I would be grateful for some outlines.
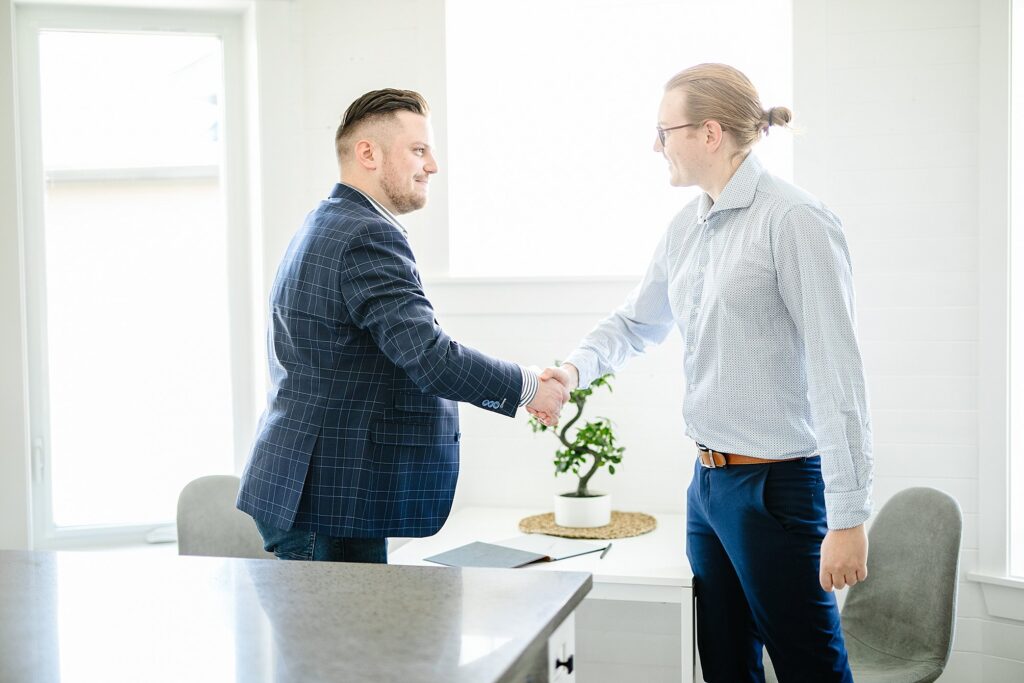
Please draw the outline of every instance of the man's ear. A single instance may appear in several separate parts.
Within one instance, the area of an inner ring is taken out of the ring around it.
[[[710,151],[714,152],[722,145],[724,138],[724,132],[720,123],[714,120],[707,120],[700,132],[704,137],[705,143]]]
[[[361,139],[356,142],[354,149],[354,158],[356,162],[366,170],[376,170],[381,160],[381,152],[377,146],[371,141],[367,139]]]

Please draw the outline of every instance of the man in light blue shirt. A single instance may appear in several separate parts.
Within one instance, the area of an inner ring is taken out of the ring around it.
[[[862,362],[857,342],[850,258],[839,219],[812,195],[767,173],[750,149],[771,125],[787,125],[792,113],[781,106],[764,111],[752,83],[740,72],[725,65],[706,64],[684,70],[669,82],[660,108],[656,151],[665,155],[674,186],[698,186],[705,192],[679,212],[660,242],[642,282],[619,309],[597,325],[563,364],[568,380],[583,387],[678,329],[683,338],[686,387],[683,412],[688,434],[698,445],[694,477],[688,493],[687,553],[693,569],[698,613],[698,646],[707,681],[763,681],[761,650],[766,645],[781,681],[852,682],[833,590],[866,579],[867,541],[863,524],[870,514],[872,474],[871,432]]]

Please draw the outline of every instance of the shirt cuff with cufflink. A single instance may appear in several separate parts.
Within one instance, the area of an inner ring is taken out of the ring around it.
[[[519,406],[524,407],[533,401],[537,393],[539,379],[537,374],[524,366],[520,366],[522,377],[522,391]]]

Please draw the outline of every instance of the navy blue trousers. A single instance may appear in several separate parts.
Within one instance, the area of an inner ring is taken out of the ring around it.
[[[820,546],[827,529],[819,456],[800,460],[709,469],[696,463],[694,476],[688,491],[687,518],[687,554],[694,576],[698,648],[705,681],[712,683],[765,683],[761,649],[766,647],[781,683],[852,683],[835,595],[823,590],[819,584]]]
[[[296,529],[284,530],[272,526],[255,519],[257,528],[264,540],[264,549],[268,552],[273,552],[278,559],[291,560],[346,562],[387,564],[387,538],[358,538],[332,537],[321,533]]]

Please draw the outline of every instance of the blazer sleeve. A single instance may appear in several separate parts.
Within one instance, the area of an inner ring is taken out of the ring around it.
[[[520,367],[516,364],[490,357],[472,348],[461,345],[446,334],[437,323],[432,305],[423,292],[411,247],[403,234],[391,225],[382,221],[366,223],[356,230],[341,256],[339,284],[345,306],[354,325],[370,334],[378,347],[389,360],[404,370],[420,389],[427,393],[451,400],[469,403],[505,415],[514,416],[520,400],[523,379]]]

